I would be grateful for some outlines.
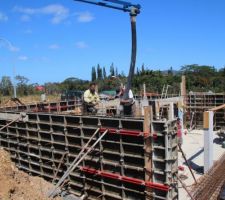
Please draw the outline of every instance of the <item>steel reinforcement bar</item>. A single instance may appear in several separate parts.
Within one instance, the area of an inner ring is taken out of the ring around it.
[[[0,145],[10,152],[13,160],[19,168],[35,175],[39,175],[50,181],[58,182],[73,161],[97,129],[100,128],[90,145],[94,143],[107,128],[109,131],[73,172],[71,172],[65,181],[64,189],[78,196],[85,195],[89,200],[104,199],[116,200],[129,199],[141,200],[152,199],[178,199],[177,184],[177,139],[174,121],[153,121],[150,127],[151,133],[148,137],[144,128],[144,119],[118,118],[106,118],[95,116],[80,116],[62,115],[50,113],[28,113],[28,121],[16,121],[7,126],[0,131]],[[0,128],[8,124],[10,120],[2,119],[0,122]],[[151,151],[148,150],[151,145]]]
[[[193,186],[191,193],[196,200],[204,200],[206,199],[211,200],[215,200],[219,199],[219,197],[221,190],[225,183],[225,154],[223,154],[219,160],[218,158],[218,160],[208,172],[199,179],[198,184]]]

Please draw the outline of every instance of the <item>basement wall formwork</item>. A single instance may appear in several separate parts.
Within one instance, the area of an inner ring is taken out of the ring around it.
[[[178,199],[178,187],[177,178],[178,168],[177,137],[175,125],[176,121],[152,121],[150,127],[150,135],[145,133],[146,125],[144,119],[120,118],[106,118],[98,116],[77,116],[47,113],[36,113],[32,112],[27,114],[28,118],[27,122],[21,121],[17,121],[0,131],[0,145],[10,152],[12,160],[16,163],[17,167],[34,175],[41,176],[50,181],[54,180],[58,181],[76,157],[95,131],[100,128],[98,135],[94,138],[93,143],[107,128],[109,131],[95,148],[69,176],[66,180],[63,189],[77,196],[86,195],[87,199],[94,200],[100,199],[105,200],[119,200],[130,199],[141,200],[152,199],[159,200],[163,199],[167,200]],[[9,120],[2,119],[0,122],[0,128],[9,123]]]

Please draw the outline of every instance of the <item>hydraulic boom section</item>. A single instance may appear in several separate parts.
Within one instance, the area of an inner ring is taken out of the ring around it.
[[[130,66],[129,72],[128,79],[126,86],[125,92],[123,96],[123,99],[129,99],[129,90],[131,89],[133,76],[134,76],[136,61],[137,44],[136,25],[136,17],[140,12],[141,6],[138,4],[133,4],[125,1],[119,0],[104,0],[100,1],[94,0],[73,0],[75,1],[87,3],[96,5],[110,8],[120,10],[125,12],[129,12],[130,16],[131,27],[132,41],[131,57]]]

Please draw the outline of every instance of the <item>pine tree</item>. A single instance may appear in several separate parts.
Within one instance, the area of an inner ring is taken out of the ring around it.
[[[137,67],[136,71],[136,75],[139,75],[139,68]]]
[[[119,75],[118,72],[118,68],[116,66],[115,75],[118,76]]]
[[[102,68],[101,68],[99,64],[97,66],[97,78],[98,80],[102,80],[103,78]]]
[[[141,74],[143,74],[144,76],[145,72],[145,67],[143,62],[141,69]]]
[[[92,81],[96,81],[96,70],[94,66],[92,68]]]
[[[106,79],[107,77],[106,70],[104,66],[103,68],[103,79]]]
[[[173,70],[172,65],[168,71],[168,75],[173,75]]]
[[[115,76],[115,71],[113,62],[110,67],[110,76]]]

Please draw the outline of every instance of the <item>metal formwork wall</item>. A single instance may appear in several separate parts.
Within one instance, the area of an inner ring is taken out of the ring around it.
[[[186,97],[187,111],[188,115],[186,120],[188,121],[192,121],[192,127],[198,129],[202,129],[203,127],[203,115],[204,111],[206,111],[212,108],[225,104],[225,94],[218,94],[212,93],[214,94],[204,93],[193,93],[195,94],[190,94]],[[224,109],[221,109],[214,114],[214,126],[215,130],[223,128],[225,128],[225,114]]]
[[[54,180],[59,180],[67,169],[96,130],[100,128],[98,135],[93,141],[94,142],[106,129],[110,130],[107,134],[94,149],[69,176],[64,184],[64,189],[78,196],[86,195],[88,199],[116,200],[129,199],[143,200],[148,199],[178,199],[177,188],[177,140],[174,121],[153,121],[150,128],[151,132],[150,136],[146,137],[144,130],[144,119],[107,118],[86,116],[59,115],[43,113],[28,113],[29,120],[26,122],[19,121],[12,124],[0,132],[0,145],[8,150],[18,167],[33,174],[41,176],[50,181]],[[0,128],[8,123],[6,120],[0,120]]]
[[[32,103],[24,105],[7,106],[1,107],[0,106],[0,111],[14,111],[12,112],[19,111],[38,112],[56,112],[73,111],[75,108],[80,107],[81,107],[82,103],[81,100],[77,99],[77,100],[64,101],[50,102],[42,102]]]

